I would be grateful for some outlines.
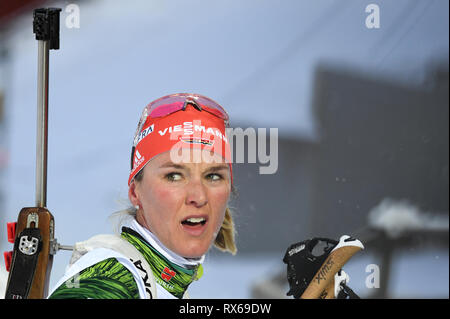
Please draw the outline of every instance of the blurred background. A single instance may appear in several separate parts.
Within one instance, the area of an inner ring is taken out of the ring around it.
[[[278,143],[270,145],[268,152],[278,152],[278,168],[275,174],[263,175],[258,170],[265,163],[235,163],[233,169],[237,195],[231,203],[237,228],[238,254],[233,256],[213,250],[206,257],[204,277],[190,287],[191,298],[287,298],[286,266],[282,259],[289,245],[313,237],[339,238],[343,234],[357,236],[366,248],[353,257],[343,269],[350,275],[349,286],[363,298],[449,298],[448,218],[449,198],[449,2],[445,0],[367,0],[285,0],[209,1],[205,0],[51,1],[0,0],[0,247],[3,252],[13,248],[6,239],[6,222],[14,221],[22,207],[34,206],[37,79],[37,44],[32,31],[32,11],[39,7],[61,7],[60,50],[50,52],[48,187],[47,206],[55,217],[56,237],[60,243],[69,245],[100,233],[112,233],[109,215],[128,205],[127,184],[132,140],[141,111],[147,103],[164,95],[177,92],[196,92],[209,96],[223,105],[231,116],[231,127],[278,129]],[[71,252],[61,251],[55,256],[50,287],[63,275]],[[7,274],[2,260],[0,266],[0,291]]]

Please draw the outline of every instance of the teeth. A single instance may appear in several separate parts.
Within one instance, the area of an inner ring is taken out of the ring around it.
[[[205,221],[205,219],[203,218],[191,218],[187,219],[188,222],[195,223],[199,223]]]

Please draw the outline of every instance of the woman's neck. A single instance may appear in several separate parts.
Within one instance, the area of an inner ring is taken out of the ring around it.
[[[168,248],[151,232],[146,228],[141,225],[134,217],[129,223],[127,223],[130,228],[137,232],[149,243],[157,250],[166,258],[171,262],[176,264],[182,267],[189,268],[187,269],[197,266],[203,262],[205,257],[204,255],[198,258],[185,258],[174,252]]]

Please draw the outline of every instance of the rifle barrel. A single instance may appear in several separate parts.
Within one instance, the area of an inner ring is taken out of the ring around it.
[[[47,189],[47,165],[48,131],[48,101],[49,55],[49,40],[38,40],[38,87],[37,98],[37,133],[36,156],[36,207],[46,207]]]

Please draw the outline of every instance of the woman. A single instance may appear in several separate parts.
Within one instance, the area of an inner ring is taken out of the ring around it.
[[[235,254],[234,227],[230,211],[227,206],[232,189],[232,172],[230,147],[225,130],[228,125],[228,115],[221,106],[209,98],[196,94],[173,94],[159,99],[146,106],[139,122],[132,149],[128,197],[133,206],[126,210],[120,239],[111,235],[101,235],[76,245],[69,269],[51,294],[49,298],[183,298],[190,283],[201,276],[204,256],[213,244],[220,249]]]

